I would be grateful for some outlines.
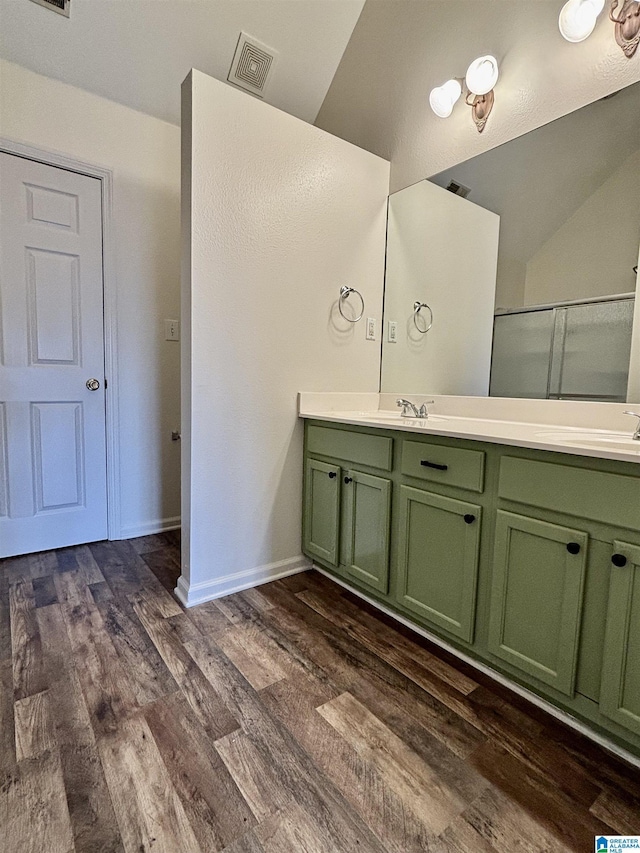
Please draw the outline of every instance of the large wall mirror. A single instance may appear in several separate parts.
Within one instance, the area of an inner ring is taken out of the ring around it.
[[[381,390],[395,392],[621,401],[640,399],[632,380],[629,386],[630,363],[640,359],[640,312],[634,308],[640,240],[640,82],[618,92],[390,196]]]

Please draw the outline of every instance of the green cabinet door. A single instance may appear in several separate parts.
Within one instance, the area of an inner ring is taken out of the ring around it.
[[[337,563],[338,549],[341,471],[340,467],[312,459],[307,459],[305,474],[304,527],[304,544],[306,553],[334,565]]]
[[[373,589],[386,593],[388,589],[389,573],[389,538],[391,499],[391,482],[386,479],[352,470],[344,472],[342,497],[343,503],[343,515],[341,553],[340,562],[352,576]]]
[[[498,510],[497,517],[489,623],[489,651],[519,669],[569,696],[573,695],[580,633],[588,538],[585,532]]]
[[[640,547],[616,541],[614,545],[614,556],[611,567],[610,587],[600,699],[600,707],[603,714],[636,734],[640,734]]]
[[[473,641],[478,570],[481,508],[476,505],[407,486],[400,486],[400,524],[398,562],[398,602],[426,620],[469,642]]]

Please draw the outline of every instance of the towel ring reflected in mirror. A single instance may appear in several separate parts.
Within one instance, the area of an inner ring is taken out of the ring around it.
[[[418,331],[422,334],[426,334],[433,326],[433,311],[427,303],[422,303],[417,300],[414,304],[413,320]],[[420,313],[423,308],[428,310],[430,319],[428,323]],[[420,327],[422,326],[418,323],[420,317],[426,325],[425,327]]]
[[[365,306],[364,300],[362,294],[356,289],[343,285],[340,290],[340,297],[338,303],[338,308],[342,317],[349,322],[354,323],[359,321],[364,314]],[[352,293],[356,294],[359,298],[361,302],[361,309],[359,314],[355,318],[351,318],[345,315],[342,308],[343,301],[347,299]]]

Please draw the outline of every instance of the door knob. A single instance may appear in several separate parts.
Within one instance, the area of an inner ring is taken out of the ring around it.
[[[611,561],[615,567],[624,567],[627,563],[627,559],[624,555],[615,553],[612,557]]]
[[[92,378],[86,381],[86,387],[91,391],[97,391],[100,387],[100,383],[96,378]]]
[[[571,542],[566,545],[566,547],[568,552],[573,555],[577,555],[581,549],[579,543]]]

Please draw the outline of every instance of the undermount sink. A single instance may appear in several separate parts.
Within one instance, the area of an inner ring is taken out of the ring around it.
[[[579,447],[588,447],[603,450],[607,449],[640,454],[640,441],[634,439],[629,435],[621,433],[606,433],[599,431],[567,432],[540,432],[536,434],[537,438],[550,442]]]

